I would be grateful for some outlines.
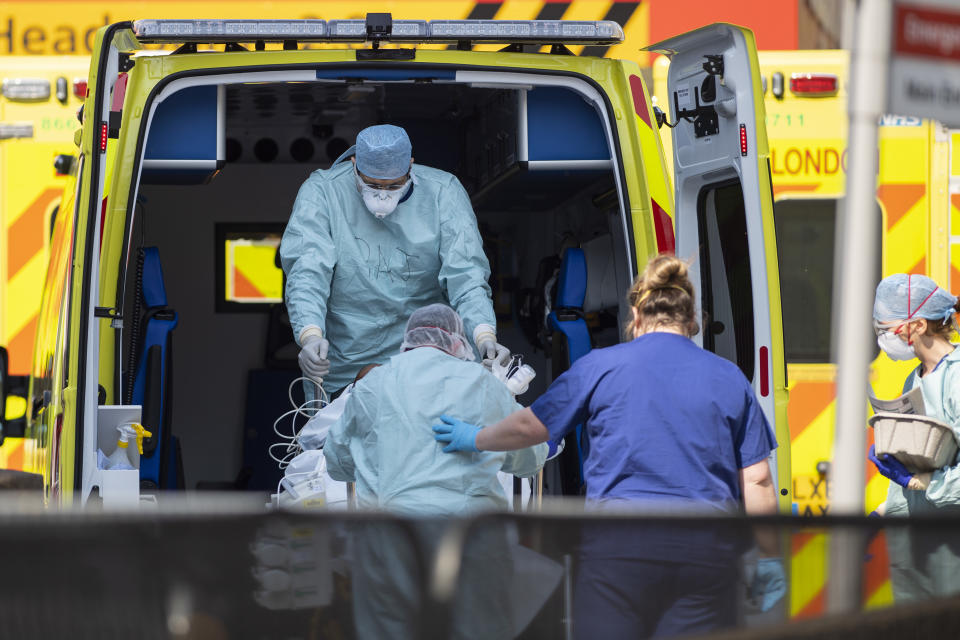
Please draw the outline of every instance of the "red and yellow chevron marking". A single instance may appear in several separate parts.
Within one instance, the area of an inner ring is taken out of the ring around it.
[[[58,154],[77,154],[72,136],[79,125],[75,112],[82,101],[69,94],[64,102],[55,99],[33,102],[0,101],[0,115],[5,122],[29,122],[33,127],[32,138],[0,140],[0,344],[6,346],[10,355],[10,374],[25,375],[29,372],[47,263],[48,227],[51,215],[58,203],[66,178],[54,174],[53,162]],[[39,57],[0,56],[0,74],[5,78],[40,78],[55,83],[58,78],[71,79],[86,76],[90,59],[78,56]],[[47,12],[46,19],[55,14],[48,5],[38,10]],[[10,9],[4,4],[4,25]]]
[[[815,530],[791,535],[791,571],[790,618],[806,618],[819,617],[824,612],[827,569],[825,560],[829,557],[828,544],[828,536],[824,533]]]
[[[791,535],[791,573],[790,617],[796,619],[819,618],[825,614],[828,591],[828,566],[830,535],[822,530],[809,530]],[[889,577],[889,560],[884,533],[881,531],[868,542],[863,567],[863,590],[862,603],[867,610],[889,606],[892,602],[892,589]]]
[[[949,288],[952,293],[960,291],[960,192],[950,194],[949,216],[950,224],[950,250],[949,257],[950,267]]]
[[[831,365],[790,365],[789,378],[791,382],[788,410],[794,478],[794,494],[799,514],[821,515],[829,510],[829,487],[817,470],[817,462],[830,461],[834,430],[835,392],[834,386],[835,370]],[[884,215],[885,252],[883,258],[883,273],[905,272],[927,273],[927,185],[923,182],[881,183],[877,193]],[[825,533],[804,533],[793,537],[790,615],[797,618],[817,617],[825,613],[827,563],[829,540]],[[881,536],[872,542],[864,570],[864,604],[873,607],[888,605],[892,599],[886,552]],[[910,367],[880,356],[874,366],[872,378],[875,392],[880,398],[897,396]],[[884,501],[888,483],[871,464],[866,467],[866,508],[872,511]],[[872,432],[865,428],[865,451],[872,442]]]
[[[282,290],[283,276],[282,271],[274,265],[278,241],[246,241],[228,240],[225,247],[227,284],[226,289],[226,300],[237,302],[282,302]]]
[[[949,287],[951,292],[955,293],[960,291],[960,132],[954,130],[950,135],[948,151],[950,157],[948,175],[949,191],[948,217],[947,222],[949,229]]]
[[[11,438],[7,437],[0,449],[0,469],[21,470],[26,470],[27,462],[25,452],[25,440],[21,438]]]
[[[60,196],[60,188],[49,187],[42,190],[20,214],[8,222],[6,230],[6,294],[4,302],[3,342],[9,351],[10,359],[10,374],[23,375],[29,371],[39,310],[40,291],[45,271],[45,246],[47,221]]]

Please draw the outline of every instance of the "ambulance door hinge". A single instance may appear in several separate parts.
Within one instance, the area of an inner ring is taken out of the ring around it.
[[[723,76],[724,72],[724,63],[722,55],[705,55],[706,60],[703,64],[702,67],[706,73],[715,76]]]
[[[110,319],[112,328],[123,328],[123,319],[121,314],[117,313],[116,309],[111,307],[95,307],[94,313],[95,317]]]
[[[135,62],[130,53],[118,52],[118,72],[128,72],[135,66]]]

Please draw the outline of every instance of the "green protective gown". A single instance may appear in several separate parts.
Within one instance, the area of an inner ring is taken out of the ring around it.
[[[324,448],[328,472],[336,480],[356,482],[357,505],[369,509],[386,509],[404,514],[432,517],[415,523],[427,549],[439,539],[444,517],[509,507],[496,474],[501,471],[523,477],[534,475],[545,464],[547,443],[511,452],[444,453],[432,430],[442,414],[458,415],[476,424],[491,425],[520,408],[506,387],[479,363],[461,360],[433,347],[423,346],[396,355],[386,364],[371,371],[353,389],[340,419],[331,426]],[[373,530],[360,531],[353,540],[353,582],[354,612],[357,638],[417,639],[416,613],[422,603],[417,586],[418,573],[410,555],[398,548],[392,537]],[[451,639],[476,638],[507,640],[512,637],[513,606],[507,590],[514,576],[510,548],[501,524],[473,529],[463,562],[464,574],[453,609]]]
[[[331,169],[314,171],[301,187],[280,246],[281,262],[287,277],[285,297],[295,339],[307,325],[319,327],[330,342],[329,355],[331,369],[323,384],[332,393],[348,385],[364,365],[384,362],[399,351],[405,324],[413,310],[432,303],[448,303],[462,316],[468,338],[478,324],[496,325],[488,281],[490,270],[468,195],[457,179],[447,172],[419,165],[412,165],[413,188],[393,213],[379,220],[367,210],[357,190],[352,161],[335,164]]]
[[[456,415],[475,424],[490,425],[501,420],[520,407],[505,386],[479,363],[461,360],[432,347],[420,347],[395,356],[387,364],[373,370],[355,386],[340,419],[331,426],[324,449],[329,474],[336,480],[356,482],[357,505],[419,515],[441,515],[464,514],[486,509],[506,509],[508,504],[497,478],[499,470],[521,477],[532,476],[544,465],[547,451],[546,443],[511,452],[442,453],[442,444],[435,441],[432,429],[443,414]]]
[[[920,524],[913,528],[888,527],[886,532],[894,597],[897,602],[909,602],[960,593],[960,530],[926,529]],[[933,471],[927,491],[909,490],[891,482],[886,502],[886,515],[896,517],[941,515],[956,517],[960,511],[960,460],[955,460],[952,465]],[[932,372],[920,378],[919,367],[907,377],[904,387],[904,393],[921,386],[926,414],[950,425],[956,437],[960,440],[960,349],[956,349]]]

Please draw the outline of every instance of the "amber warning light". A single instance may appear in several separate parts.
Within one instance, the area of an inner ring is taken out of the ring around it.
[[[838,90],[838,79],[836,75],[830,74],[792,74],[790,81],[790,89],[793,94],[804,96],[827,96],[836,94]]]

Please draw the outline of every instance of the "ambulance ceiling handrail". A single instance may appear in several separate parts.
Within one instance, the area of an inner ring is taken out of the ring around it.
[[[527,44],[558,44],[613,45],[624,41],[623,27],[613,21],[528,20],[524,21],[490,20],[392,20],[388,14],[369,14],[366,20],[322,20],[318,19],[296,20],[212,20],[142,19],[134,22],[134,33],[140,43],[202,43],[207,44],[262,41],[267,42],[297,41],[302,42],[359,43],[367,42],[418,43]]]

